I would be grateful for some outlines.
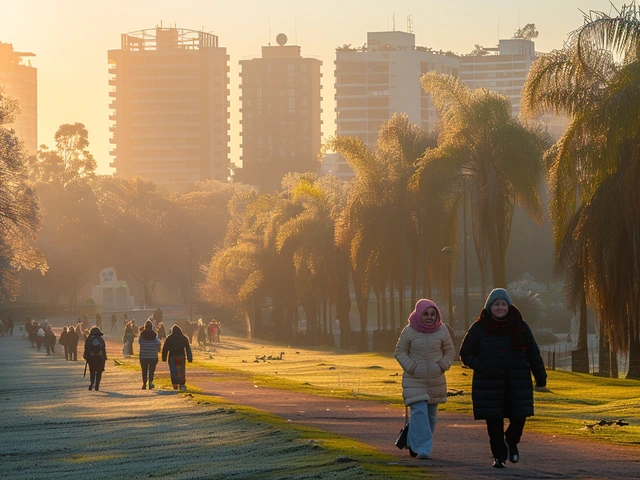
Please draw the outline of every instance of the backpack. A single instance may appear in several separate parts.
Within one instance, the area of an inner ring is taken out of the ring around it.
[[[93,355],[100,355],[102,351],[102,346],[100,341],[99,338],[94,336],[91,342],[90,347],[90,353]]]

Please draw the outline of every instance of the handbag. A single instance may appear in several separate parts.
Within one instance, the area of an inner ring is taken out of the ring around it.
[[[400,431],[396,439],[395,444],[399,449],[403,449],[407,448],[407,440],[409,428],[409,422],[408,407],[405,406],[405,424]]]

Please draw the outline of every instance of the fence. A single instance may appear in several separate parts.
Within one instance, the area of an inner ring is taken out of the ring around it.
[[[557,369],[560,370],[571,371],[572,361],[572,351],[577,348],[577,342],[563,342],[550,345],[546,345],[540,346],[541,355],[547,368],[553,370]],[[595,373],[599,371],[599,343],[598,338],[587,342],[588,353],[589,357],[590,373]],[[628,356],[618,354],[618,366],[619,374],[622,378],[628,371],[629,365]]]

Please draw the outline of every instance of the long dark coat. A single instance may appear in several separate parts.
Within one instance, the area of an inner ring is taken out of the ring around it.
[[[186,357],[189,362],[192,362],[193,358],[188,338],[183,334],[182,330],[178,325],[174,325],[169,336],[165,340],[162,350],[162,361],[166,361],[168,357]]]
[[[529,327],[515,307],[510,305],[506,328],[495,328],[496,324],[487,310],[483,310],[477,321],[471,326],[464,339],[460,351],[461,361],[474,371],[472,385],[473,410],[475,419],[526,417],[534,415],[532,373],[538,386],[545,386],[547,376],[538,346]]]

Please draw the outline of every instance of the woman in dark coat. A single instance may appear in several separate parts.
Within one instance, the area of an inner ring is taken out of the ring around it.
[[[171,328],[171,332],[164,343],[162,351],[162,362],[168,360],[173,388],[176,389],[186,390],[185,369],[185,359],[192,363],[193,360],[188,338],[183,333],[180,327],[176,324]]]
[[[64,326],[62,330],[61,334],[59,338],[58,343],[63,346],[64,350],[65,360],[69,360],[69,352],[68,347],[66,344],[66,338],[68,330],[68,326]]]
[[[87,361],[90,371],[90,385],[88,390],[93,390],[95,384],[95,390],[99,391],[102,374],[107,358],[105,342],[103,338],[103,332],[97,327],[93,327],[90,331],[85,343],[84,353],[83,357]]]
[[[73,326],[69,326],[65,338],[65,346],[68,350],[68,359],[70,360],[77,361],[77,350],[78,346],[79,338],[78,334]]]
[[[526,418],[534,415],[532,373],[535,378],[537,387],[543,389],[546,385],[546,371],[536,342],[530,329],[515,306],[506,290],[499,288],[491,292],[479,317],[469,329],[463,341],[460,351],[460,357],[464,364],[473,369],[472,394],[474,418],[486,421],[495,468],[505,468],[507,459],[515,464],[519,459],[518,444],[521,438]],[[504,432],[504,418],[509,418],[509,427]]]

